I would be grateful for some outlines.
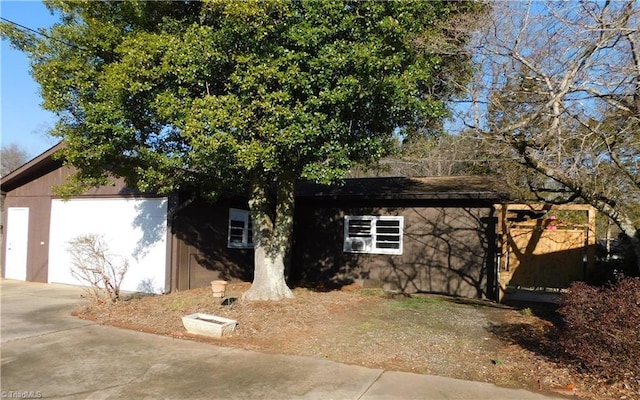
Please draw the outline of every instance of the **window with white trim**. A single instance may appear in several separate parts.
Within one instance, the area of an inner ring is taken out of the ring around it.
[[[253,248],[252,235],[252,224],[249,210],[245,210],[230,208],[229,211],[228,248]]]
[[[344,216],[344,240],[343,251],[353,253],[390,254],[402,254],[403,248],[403,216]]]

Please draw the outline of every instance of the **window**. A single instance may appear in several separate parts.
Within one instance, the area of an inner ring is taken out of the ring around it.
[[[402,238],[403,234],[403,216],[345,216],[344,235],[344,244],[343,248],[344,252],[359,253],[386,254],[402,254],[403,248]]]
[[[228,248],[253,248],[252,235],[252,225],[249,211],[231,208],[229,213]]]

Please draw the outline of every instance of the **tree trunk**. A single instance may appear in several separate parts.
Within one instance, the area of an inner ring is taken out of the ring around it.
[[[287,285],[285,279],[285,258],[290,247],[293,225],[293,217],[295,193],[295,179],[287,176],[280,176],[278,182],[276,205],[274,214],[269,190],[270,182],[265,179],[258,178],[252,183],[251,196],[249,202],[253,224],[254,264],[254,279],[251,287],[242,297],[248,300],[280,300],[294,297],[293,293]]]

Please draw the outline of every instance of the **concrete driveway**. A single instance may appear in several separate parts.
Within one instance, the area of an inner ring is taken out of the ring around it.
[[[1,389],[3,398],[114,399],[352,399],[372,400],[393,399],[511,399],[538,400],[556,398],[526,391],[501,388],[488,384],[438,377],[372,369],[303,357],[275,355],[222,347],[99,325],[71,317],[70,312],[82,302],[81,289],[70,286],[1,280]]]

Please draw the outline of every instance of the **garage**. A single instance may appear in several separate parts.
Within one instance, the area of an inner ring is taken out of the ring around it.
[[[149,193],[142,193],[130,190],[120,178],[111,184],[92,188],[81,195],[65,200],[56,195],[55,188],[63,183],[75,171],[53,155],[63,147],[59,144],[3,177],[1,184],[3,211],[1,231],[3,235],[2,274],[3,278],[27,281],[85,285],[71,274],[72,260],[68,242],[83,235],[98,235],[115,260],[127,260],[128,268],[121,285],[121,290],[160,293],[169,292],[171,287],[170,245],[167,222],[169,198]]]

